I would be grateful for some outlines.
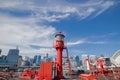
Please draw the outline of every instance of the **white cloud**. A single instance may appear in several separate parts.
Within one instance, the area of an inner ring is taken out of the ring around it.
[[[47,52],[52,54],[53,53],[54,55],[54,50],[55,49],[49,48],[53,46],[53,42],[54,36],[53,36],[57,31],[54,27],[46,25],[46,22],[54,22],[62,20],[60,19],[65,19],[71,16],[72,15],[78,15],[80,19],[84,19],[91,15],[95,16],[92,14],[94,13],[97,15],[94,15],[97,16],[110,7],[114,5],[115,1],[103,0],[95,0],[85,1],[85,3],[74,3],[68,2],[64,0],[51,0],[53,1],[47,0],[5,0],[0,0],[0,39],[0,48],[4,49],[3,50],[3,53],[7,53],[8,49],[13,48],[18,45],[19,47],[20,45],[21,54],[24,55],[28,55],[32,56],[34,54],[40,53],[42,54]],[[79,41],[72,42],[68,42],[68,46],[72,46],[85,43],[87,42],[84,40],[77,40]],[[41,47],[38,49],[32,48],[31,45]],[[22,14],[17,14],[18,11],[18,13],[20,12]],[[45,47],[50,47],[46,49]]]
[[[71,46],[78,45],[82,44],[86,42],[85,40],[80,40],[73,42],[69,42],[68,41],[67,46]]]
[[[50,47],[52,48],[53,47],[54,35],[56,33],[56,29],[51,26],[47,26],[40,24],[42,25],[38,25],[33,22],[32,24],[28,22],[32,21],[26,18],[23,22],[22,20],[23,20],[22,18],[18,18],[11,16],[6,15],[8,16],[6,17],[4,17],[0,16],[1,17],[0,22],[0,33],[1,31],[0,38],[1,36],[0,43],[0,48],[3,49],[3,54],[7,53],[8,49],[13,48],[14,48],[18,45],[20,48],[21,54],[23,55],[27,55],[32,56],[39,53],[42,54],[47,52],[48,50],[48,54],[50,51],[49,51],[50,49],[49,48],[47,49],[44,47]],[[38,49],[32,48],[31,45],[39,46],[40,48]],[[42,49],[45,48],[45,50],[41,50],[41,48],[42,46]],[[55,53],[50,53],[50,54],[54,54]],[[52,51],[54,50],[52,49],[50,50]],[[25,21],[26,20],[28,21]]]
[[[64,19],[70,16],[71,15],[75,14],[79,16],[81,18],[79,19],[84,19],[88,17],[89,16],[97,16],[115,4],[115,1],[113,0],[93,0],[85,1],[84,3],[80,2],[74,3],[63,0],[57,0],[57,1],[55,0],[51,1],[47,0],[43,1],[44,0],[39,1],[35,0],[12,0],[14,1],[9,0],[5,0],[0,2],[0,8],[13,11],[14,10],[21,11],[25,11],[23,12],[28,11],[30,14],[31,12],[30,16],[38,19],[39,20],[43,20],[41,21],[45,20],[45,21],[47,20],[52,22],[62,20],[60,19]]]
[[[115,4],[115,2],[111,1],[107,1],[103,3],[102,2],[101,9],[101,10],[97,12],[95,16],[98,16],[99,15],[109,8]]]
[[[93,41],[95,42],[91,41],[93,42],[88,41],[87,43],[90,44],[106,44],[108,42],[102,41]]]
[[[102,41],[92,41],[85,39],[81,39],[81,40],[70,42],[67,43],[67,46],[74,46],[84,44],[106,44],[108,42]]]

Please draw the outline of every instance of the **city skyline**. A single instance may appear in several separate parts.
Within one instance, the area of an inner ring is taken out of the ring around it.
[[[82,53],[88,54],[88,55],[92,54],[98,56],[102,54],[109,54],[109,56],[112,56],[116,51],[120,49],[120,30],[120,10],[119,12],[120,6],[120,1],[118,0],[85,0],[87,1],[81,0],[51,0],[53,1],[47,0],[30,0],[32,1],[26,0],[20,0],[22,1],[16,0],[12,1],[10,0],[6,0],[4,1],[0,1],[0,30],[1,34],[0,35],[1,39],[0,40],[0,47],[2,50],[2,54],[7,54],[8,50],[17,46],[19,46],[21,55],[27,56],[31,56],[39,54],[44,55],[47,53],[52,56],[56,56],[56,52],[53,47],[55,39],[55,34],[61,31],[65,36],[65,44],[67,45],[69,52],[70,56],[75,54],[81,56]]]

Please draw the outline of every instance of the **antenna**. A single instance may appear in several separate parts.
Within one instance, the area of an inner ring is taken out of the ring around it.
[[[17,45],[16,48],[17,49],[20,47]]]
[[[1,48],[0,51],[0,55],[2,51],[2,50]]]

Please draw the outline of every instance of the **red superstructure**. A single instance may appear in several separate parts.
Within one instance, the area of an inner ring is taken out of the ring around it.
[[[57,60],[56,58],[57,66],[57,78],[63,78],[63,74],[62,70],[63,72],[62,67],[62,52],[64,48],[65,50],[64,41],[64,37],[65,37],[61,32],[55,35],[56,39],[56,43],[55,46],[57,53]]]
[[[26,68],[19,78],[21,79],[25,79],[30,80],[35,78],[35,76],[37,73],[38,72],[34,71],[33,70],[28,68],[27,70]]]
[[[95,66],[91,64],[90,63],[89,59],[85,60],[88,62],[89,68],[89,72],[91,73],[87,74],[80,74],[79,77],[80,79],[85,80],[120,80],[120,68],[115,67],[113,68],[109,68],[108,65],[107,67],[103,58],[98,58],[96,62],[97,63],[96,66]]]
[[[68,66],[70,70],[70,74],[71,72],[70,61],[68,55],[68,51],[66,47],[64,45],[64,37],[65,37],[60,31],[59,33],[55,35],[56,41],[55,39],[55,44],[54,48],[56,49],[57,54],[56,61],[54,62],[42,62],[40,68],[40,70],[38,72],[38,77],[37,77],[33,80],[63,80],[66,78],[63,76],[63,72],[62,65],[63,67],[62,62],[62,58],[67,58],[68,62]],[[66,50],[67,56],[65,57],[62,56],[63,53],[62,53],[65,48]]]

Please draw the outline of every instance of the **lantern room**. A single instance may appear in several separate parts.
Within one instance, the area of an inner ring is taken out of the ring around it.
[[[64,41],[64,37],[65,37],[60,31],[59,33],[55,35],[56,40],[60,41]]]

